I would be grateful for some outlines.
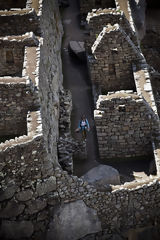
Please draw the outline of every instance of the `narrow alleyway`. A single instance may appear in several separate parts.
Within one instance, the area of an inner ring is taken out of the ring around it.
[[[98,147],[96,135],[96,131],[94,123],[94,119],[93,115],[94,107],[92,93],[92,87],[86,62],[81,62],[71,56],[68,51],[68,45],[70,41],[84,41],[87,37],[87,32],[80,27],[80,23],[79,0],[70,0],[70,6],[61,10],[62,19],[64,31],[63,43],[62,48],[62,55],[64,83],[64,88],[70,90],[72,94],[73,110],[72,109],[71,125],[72,137],[77,140],[80,140],[81,137],[79,133],[75,133],[75,130],[78,126],[78,122],[82,114],[85,114],[89,121],[92,130],[88,133],[86,151],[86,155],[82,154],[74,157],[73,161],[74,175],[80,176],[84,175],[87,171],[96,166],[100,164],[98,157]],[[124,180],[121,181],[131,181],[137,178],[147,178],[150,161],[150,158],[143,161],[136,160],[126,162],[125,160],[120,162],[115,162],[111,161],[107,163],[116,168]],[[107,164],[102,161],[101,164]]]
[[[71,90],[73,103],[72,118],[71,125],[73,138],[80,139],[80,134],[75,132],[75,130],[78,126],[78,122],[82,114],[85,114],[89,121],[91,129],[89,133],[88,132],[86,151],[87,149],[87,156],[74,157],[74,175],[80,176],[87,172],[90,169],[97,165],[98,155],[98,147],[96,139],[96,134],[93,115],[93,104],[91,82],[89,76],[87,67],[86,62],[80,62],[74,58],[69,55],[68,48],[69,41],[84,41],[87,36],[84,30],[80,28],[79,2],[76,0],[72,0],[69,7],[63,9],[62,14],[62,19],[64,31],[64,36],[62,48],[63,73],[64,77],[64,88]]]

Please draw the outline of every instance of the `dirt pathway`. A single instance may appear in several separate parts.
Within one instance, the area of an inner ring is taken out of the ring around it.
[[[90,169],[98,164],[96,160],[98,160],[98,152],[97,147],[96,134],[93,115],[93,104],[91,82],[88,73],[88,71],[86,63],[81,63],[74,58],[69,55],[68,50],[68,45],[69,41],[73,40],[78,41],[82,41],[86,38],[85,31],[80,28],[79,9],[79,4],[77,0],[72,0],[69,7],[65,8],[62,12],[62,20],[65,34],[64,35],[62,50],[63,71],[64,79],[64,88],[69,89],[72,94],[73,107],[71,124],[72,132],[72,136],[76,139],[80,138],[79,134],[74,132],[78,125],[78,121],[83,113],[88,119],[90,124],[91,130],[88,134],[87,141],[87,156],[83,157],[74,157],[74,175],[80,176],[87,172]]]

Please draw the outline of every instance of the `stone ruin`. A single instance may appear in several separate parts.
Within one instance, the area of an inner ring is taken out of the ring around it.
[[[76,222],[75,208],[79,217],[81,212],[85,214],[90,212],[94,222],[90,220],[88,223],[91,228],[90,232],[84,227],[85,221],[80,221],[78,227],[74,227],[75,239],[85,238],[86,234],[93,233],[98,240],[105,236],[111,237],[117,229],[122,232],[130,228],[146,226],[151,223],[159,223],[160,191],[160,184],[159,180],[160,168],[159,119],[151,85],[149,70],[134,34],[129,25],[124,15],[120,13],[118,6],[116,14],[109,12],[111,19],[117,18],[117,20],[104,23],[97,34],[92,24],[92,31],[98,35],[89,54],[93,55],[88,63],[92,73],[91,78],[96,86],[97,102],[95,113],[95,120],[97,129],[100,153],[100,157],[132,157],[144,155],[154,155],[157,169],[157,176],[141,181],[122,184],[100,191],[80,178],[72,175],[72,161],[71,150],[67,152],[69,144],[73,144],[70,133],[71,94],[63,89],[63,83],[61,59],[61,43],[63,32],[57,2],[48,0],[44,1],[40,0],[15,1],[7,0],[0,4],[0,70],[1,106],[0,113],[1,119],[0,126],[1,130],[0,157],[0,239],[42,240],[55,238],[53,229],[58,229],[55,221],[61,208],[73,210],[71,222]],[[85,14],[89,11],[88,7],[99,8],[100,3],[102,8],[114,8],[119,5],[113,1],[87,1],[82,1],[81,10]],[[70,235],[70,229],[63,228],[62,238]],[[102,78],[94,78],[94,68]],[[61,168],[60,163],[63,168],[67,161],[67,172]],[[98,96],[99,92],[105,94]],[[85,231],[79,231],[79,227]]]
[[[108,159],[128,158],[142,156],[152,156],[154,151],[152,146],[159,136],[159,118],[153,94],[152,89],[149,71],[144,57],[141,51],[135,28],[131,25],[119,8],[113,11],[107,11],[107,9],[93,10],[88,14],[87,19],[90,31],[90,36],[87,41],[87,45],[90,49],[88,57],[88,65],[90,70],[90,74],[94,87],[95,100],[99,99],[96,103],[95,118],[99,146],[100,158],[105,160]]]

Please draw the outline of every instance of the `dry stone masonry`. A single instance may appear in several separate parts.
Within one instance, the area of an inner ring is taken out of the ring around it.
[[[124,24],[112,22],[112,16],[109,21],[111,25],[103,26],[97,39],[92,48],[95,58],[89,64],[91,70],[93,82],[104,91],[106,95],[100,95],[95,112],[95,118],[98,136],[100,155],[105,158],[131,157],[154,154],[157,168],[157,176],[151,176],[145,181],[140,181],[110,186],[104,189],[98,189],[84,180],[68,173],[72,173],[72,152],[74,148],[70,133],[70,117],[72,105],[71,96],[69,92],[63,90],[62,84],[61,43],[63,32],[57,2],[49,0],[39,0],[15,1],[7,0],[0,4],[0,62],[0,97],[1,104],[0,115],[1,119],[0,124],[0,219],[0,239],[31,240],[54,239],[55,235],[64,237],[68,229],[67,220],[63,230],[55,219],[57,212],[61,221],[64,213],[73,210],[70,221],[75,223],[72,227],[73,231],[68,233],[67,237],[72,236],[73,240],[83,239],[88,234],[92,234],[98,239],[110,236],[117,230],[121,232],[137,227],[141,227],[160,222],[159,214],[160,204],[160,156],[159,119],[155,103],[147,64],[140,50],[127,31]],[[107,7],[116,8],[118,2],[110,1],[82,1],[81,9],[86,15],[92,8]],[[87,223],[90,228],[84,227],[84,215]],[[79,231],[79,226],[83,227],[83,231]],[[114,18],[119,19],[117,12]],[[81,214],[76,214],[82,209]],[[60,209],[63,214],[59,215]]]
[[[103,92],[122,90],[122,89],[127,90],[135,90],[135,85],[133,77],[132,62],[137,62],[142,59],[142,57],[137,48],[121,27],[117,24],[113,25],[114,26],[108,25],[104,28],[94,43],[92,47],[92,53],[94,58],[91,62],[89,58],[89,63],[91,78],[94,84],[100,86]]]
[[[120,9],[99,9],[97,10],[95,9],[91,11],[93,12],[89,12],[86,19],[89,26],[90,34],[88,39],[87,40],[87,46],[91,48],[95,41],[98,36],[103,29],[107,24],[113,24],[111,25],[118,24],[123,28],[123,29],[136,45],[137,45],[137,39],[136,35],[131,28],[130,24],[124,14]]]
[[[154,120],[154,115],[152,118],[152,111],[144,100],[140,97],[134,94],[129,93],[121,91],[106,96],[100,95],[97,104],[97,110],[95,110],[95,118],[98,138],[99,144],[100,157],[104,159],[117,158],[126,158],[140,156],[148,156],[148,157],[152,155],[152,151],[151,138],[154,132],[154,126],[157,124]]]

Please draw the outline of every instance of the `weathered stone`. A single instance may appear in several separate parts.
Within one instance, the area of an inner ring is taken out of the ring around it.
[[[43,211],[39,213],[37,217],[37,221],[42,221],[46,219],[47,219],[48,216],[48,212],[47,211]]]
[[[52,222],[50,224],[49,230],[47,236],[47,240],[55,239],[58,240],[77,240],[82,237],[90,233],[93,233],[101,231],[101,224],[98,219],[96,211],[90,208],[88,208],[82,200],[78,200],[78,201],[62,205],[61,206],[56,208],[54,212],[54,218]]]
[[[21,240],[23,238],[30,238],[33,233],[34,230],[33,225],[31,221],[23,221],[19,222],[11,221],[2,221],[2,223],[0,229],[0,237],[2,237],[6,239],[19,239]]]
[[[44,201],[37,199],[39,200],[34,200],[27,203],[28,207],[26,210],[26,213],[29,214],[33,214],[38,212],[42,210],[46,207],[47,204],[46,201]]]
[[[21,214],[23,211],[25,207],[25,205],[24,204],[20,204],[14,201],[10,201],[5,208],[0,211],[0,218],[8,218],[15,217]]]
[[[100,185],[104,186],[110,184],[120,184],[120,178],[119,174],[117,170],[110,166],[104,165],[100,165],[90,170],[84,175],[82,176],[82,180],[83,179],[89,183],[90,183],[98,187]]]
[[[69,43],[69,47],[70,53],[75,55],[78,59],[83,61],[86,60],[86,54],[84,44],[84,42],[70,41]]]
[[[8,186],[5,190],[1,190],[0,193],[0,201],[2,201],[12,198],[15,193],[15,192],[17,188],[15,185],[10,185],[12,186]]]
[[[33,194],[34,193],[30,190],[25,190],[27,191],[23,191],[16,194],[16,199],[19,201],[27,201],[31,199]]]
[[[52,191],[56,190],[56,177],[52,176],[48,178],[48,179],[41,183],[38,183],[36,189],[38,195],[41,196]]]

